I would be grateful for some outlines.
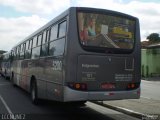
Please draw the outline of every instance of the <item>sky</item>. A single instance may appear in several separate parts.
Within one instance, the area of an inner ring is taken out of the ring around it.
[[[152,33],[156,33],[160,34],[160,0],[0,0],[0,50],[4,50],[7,51],[11,50],[13,46],[38,29],[44,25],[52,19],[67,9],[72,6],[83,7],[88,7],[99,8],[117,11],[121,12],[137,17],[140,21],[141,41],[144,41],[148,35]]]

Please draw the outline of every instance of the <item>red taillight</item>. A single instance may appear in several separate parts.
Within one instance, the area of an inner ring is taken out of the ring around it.
[[[128,89],[132,89],[136,87],[135,83],[129,83],[127,87]]]
[[[76,89],[80,89],[81,88],[81,84],[80,83],[76,83],[75,86]]]
[[[68,84],[70,88],[78,90],[87,90],[87,84],[85,83],[70,83]]]

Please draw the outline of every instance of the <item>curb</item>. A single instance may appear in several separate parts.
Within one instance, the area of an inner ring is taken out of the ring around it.
[[[121,107],[115,106],[114,106],[107,104],[103,103],[103,101],[99,102],[97,102],[93,101],[95,102],[91,101],[90,102],[103,106],[113,110],[116,110],[117,111],[131,116],[134,117],[141,119],[143,118],[141,117],[147,116],[142,113],[137,112],[127,109]]]

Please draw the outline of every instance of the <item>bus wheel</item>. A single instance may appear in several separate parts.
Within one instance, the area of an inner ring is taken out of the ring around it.
[[[31,84],[31,92],[30,90],[31,96],[31,100],[33,104],[37,105],[38,104],[37,91],[37,86],[35,81],[34,80]]]

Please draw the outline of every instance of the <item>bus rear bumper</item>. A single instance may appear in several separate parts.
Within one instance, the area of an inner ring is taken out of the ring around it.
[[[64,89],[64,102],[75,101],[99,101],[104,100],[102,101],[107,100],[114,100],[129,99],[139,99],[140,97],[140,88],[134,90],[128,91],[117,91],[97,92],[94,91],[90,92],[80,91],[74,90],[70,88],[65,86]]]

